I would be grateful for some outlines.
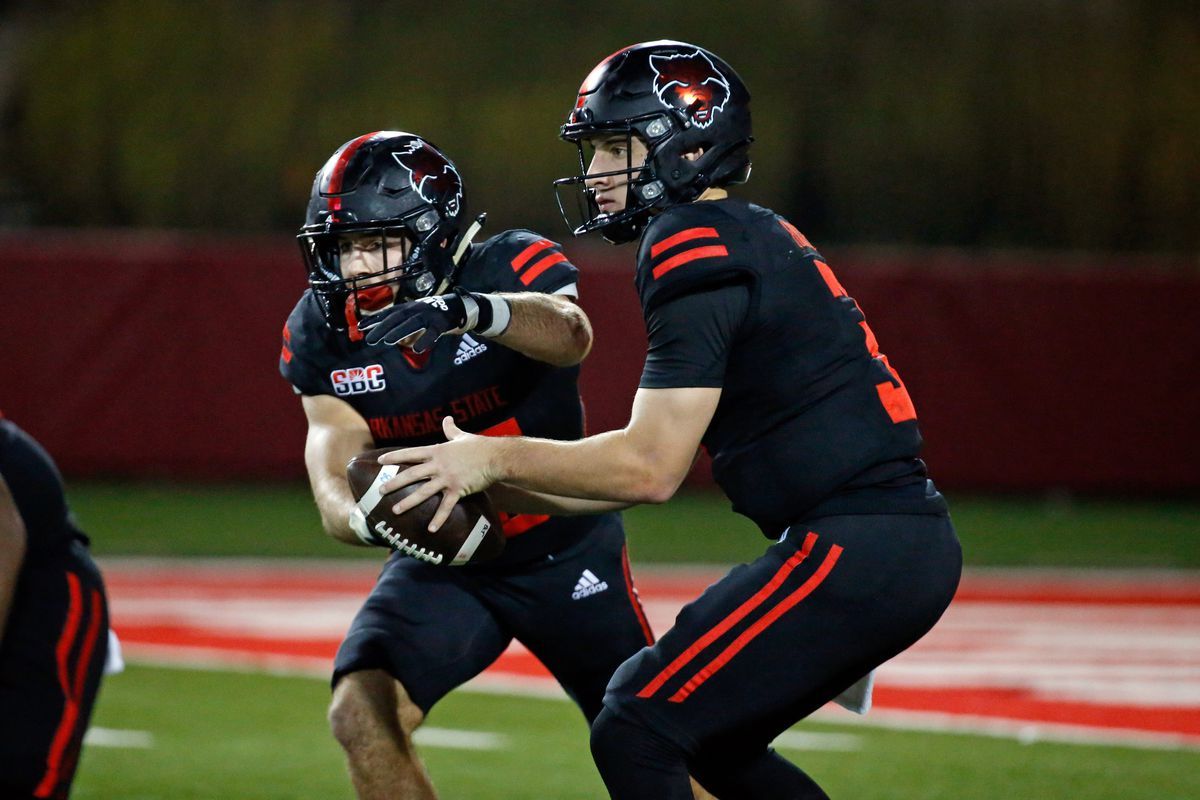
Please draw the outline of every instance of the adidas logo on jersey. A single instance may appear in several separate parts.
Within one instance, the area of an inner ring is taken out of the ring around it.
[[[459,343],[454,360],[454,365],[460,365],[480,354],[484,353],[488,349],[486,344],[479,342],[471,337],[467,334],[463,334],[461,341]]]
[[[575,601],[603,591],[608,590],[608,583],[599,579],[590,569],[585,569],[577,583],[571,596]]]

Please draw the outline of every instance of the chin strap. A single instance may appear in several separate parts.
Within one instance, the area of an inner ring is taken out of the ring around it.
[[[468,228],[461,240],[452,257],[453,264],[457,266],[474,238],[481,229],[486,220],[486,212],[480,214],[472,223]]]
[[[467,229],[460,241],[451,258],[453,268],[452,273],[457,273],[457,268],[474,238],[482,228],[487,216],[486,212],[480,214]],[[430,294],[437,295],[446,293],[449,289],[451,284],[451,275],[446,275],[436,290]]]

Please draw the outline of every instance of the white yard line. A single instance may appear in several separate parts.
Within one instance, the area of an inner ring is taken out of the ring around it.
[[[88,746],[98,747],[149,749],[154,746],[154,736],[148,731],[112,729],[99,727],[90,727],[84,736],[83,743]]]

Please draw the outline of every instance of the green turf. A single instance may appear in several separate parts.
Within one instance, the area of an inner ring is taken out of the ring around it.
[[[71,502],[100,555],[197,555],[378,557],[378,553],[333,542],[321,532],[316,511],[305,485],[178,486],[169,484],[73,483],[68,487]],[[1076,501],[952,496],[951,505],[969,566],[1054,566],[1200,568],[1200,503],[1081,500]],[[679,561],[726,564],[753,558],[765,544],[750,521],[733,514],[723,496],[687,490],[663,506],[634,508],[625,513],[634,561],[652,563]]]
[[[72,797],[76,800],[226,798],[249,800],[352,797],[339,749],[328,734],[323,715],[329,693],[323,680],[132,666],[126,673],[106,680],[92,725],[150,732],[156,741],[151,749],[87,748]],[[780,750],[807,770],[836,798],[907,800],[970,800],[988,798],[1076,798],[1080,800],[1175,800],[1200,797],[1200,753],[1038,743],[1025,745],[1013,741],[966,736],[877,730],[865,727],[806,723],[797,730],[860,736],[861,748],[854,752]],[[467,751],[426,746],[422,752],[442,797],[458,800],[504,800],[598,798],[606,796],[588,754],[584,723],[573,705],[563,701],[457,692],[434,709],[427,724],[437,727],[497,733],[509,738],[505,750]]]

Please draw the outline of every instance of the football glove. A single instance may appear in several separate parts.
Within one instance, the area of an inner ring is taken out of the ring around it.
[[[508,302],[501,297],[457,289],[451,293],[423,298],[402,304],[360,321],[359,327],[369,345],[385,344],[395,345],[416,334],[416,339],[406,345],[419,354],[431,348],[442,335],[476,331],[485,336],[495,336],[507,329],[511,314]]]

